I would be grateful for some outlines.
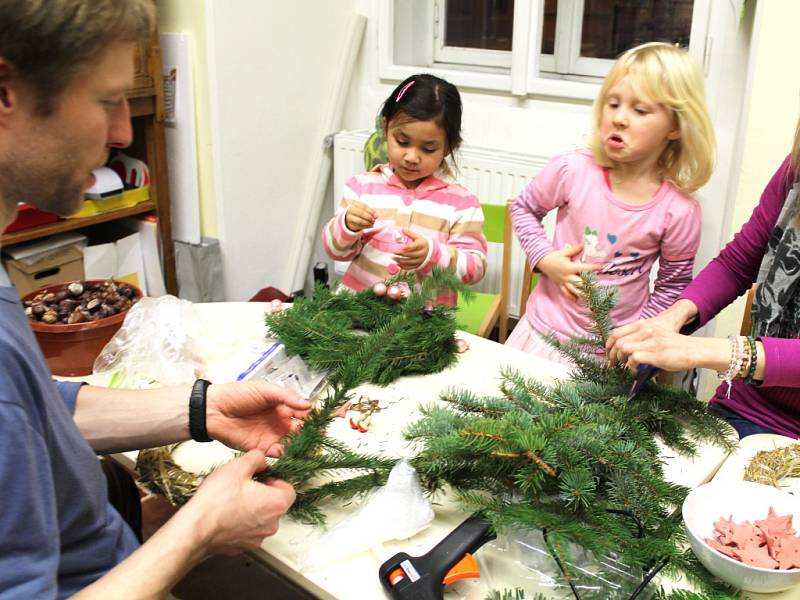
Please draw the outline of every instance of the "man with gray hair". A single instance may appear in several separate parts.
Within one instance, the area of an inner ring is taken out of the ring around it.
[[[278,455],[282,436],[297,428],[311,406],[292,392],[261,382],[211,385],[200,379],[194,385],[143,391],[114,390],[53,382],[7,274],[0,267],[0,488],[5,493],[0,514],[0,597],[38,598],[90,597],[105,598],[151,598],[165,595],[186,571],[210,553],[233,553],[258,547],[266,536],[272,535],[294,499],[294,489],[287,482],[256,483],[252,476],[266,467],[264,457]],[[0,0],[0,231],[14,221],[17,202],[24,200],[46,211],[68,216],[80,207],[85,190],[93,183],[92,169],[105,163],[110,148],[129,146],[132,135],[126,92],[133,84],[135,44],[152,33],[154,18],[152,0]],[[143,546],[108,501],[106,483],[95,454],[159,446],[191,438],[201,441],[213,439],[250,452],[213,472],[187,504]]]

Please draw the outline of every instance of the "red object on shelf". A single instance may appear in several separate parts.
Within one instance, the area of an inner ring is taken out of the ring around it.
[[[9,233],[14,231],[21,230],[57,221],[60,218],[55,214],[42,211],[32,205],[25,203],[19,203],[17,209],[17,217],[15,221],[5,229],[5,233]]]

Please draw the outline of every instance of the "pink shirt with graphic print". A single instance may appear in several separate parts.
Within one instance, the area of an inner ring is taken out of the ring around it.
[[[597,278],[601,284],[618,286],[618,303],[611,315],[615,327],[656,314],[671,305],[691,279],[693,262],[699,245],[701,219],[699,203],[693,198],[665,180],[650,201],[639,205],[625,203],[614,195],[607,182],[606,172],[587,151],[574,151],[554,157],[514,201],[512,207],[513,227],[532,266],[546,254],[569,245],[584,244],[584,250],[579,259],[587,263],[601,263]],[[527,303],[525,315],[534,329],[542,333],[554,333],[561,339],[586,333],[590,321],[585,303],[567,298],[550,279],[542,276]],[[552,243],[547,238],[540,221],[551,210],[558,210]],[[650,271],[658,258],[660,265],[653,291],[650,290]]]

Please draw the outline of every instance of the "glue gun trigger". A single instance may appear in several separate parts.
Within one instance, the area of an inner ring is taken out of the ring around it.
[[[450,569],[443,579],[443,585],[448,585],[456,581],[469,578],[480,578],[480,572],[478,564],[471,553],[465,553],[464,557]]]

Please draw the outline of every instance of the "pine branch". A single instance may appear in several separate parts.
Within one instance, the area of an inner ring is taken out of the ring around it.
[[[625,564],[643,572],[667,560],[670,569],[685,574],[707,593],[717,593],[721,587],[684,549],[688,541],[672,508],[680,505],[688,490],[665,481],[656,438],[682,453],[696,453],[698,439],[731,447],[717,419],[702,402],[683,391],[650,382],[632,402],[626,399],[633,375],[625,369],[607,366],[602,354],[612,326],[610,314],[616,300],[615,289],[598,287],[592,273],[581,274],[581,288],[594,324],[586,336],[562,342],[552,336],[547,341],[571,359],[575,365],[569,378],[547,386],[508,369],[503,371],[499,395],[482,397],[465,390],[449,389],[442,395],[445,405],[421,407],[422,418],[405,429],[404,435],[421,449],[411,461],[428,493],[451,488],[465,512],[480,511],[496,531],[546,528],[555,554],[567,560],[574,544],[600,557],[613,553]],[[291,436],[285,455],[270,468],[269,475],[283,477],[299,486],[293,515],[315,524],[325,521],[319,504],[329,501],[345,502],[384,482],[394,460],[356,453],[324,434],[335,410],[354,387],[366,381],[384,385],[400,376],[443,369],[455,360],[454,325],[451,311],[443,307],[422,311],[443,286],[462,290],[449,274],[437,270],[410,299],[396,303],[374,296],[370,289],[356,294],[318,290],[313,301],[301,302],[290,311],[267,317],[267,323],[291,352],[297,352],[312,365],[328,368],[333,391],[300,431]],[[367,331],[367,335],[353,333],[355,327]]]

